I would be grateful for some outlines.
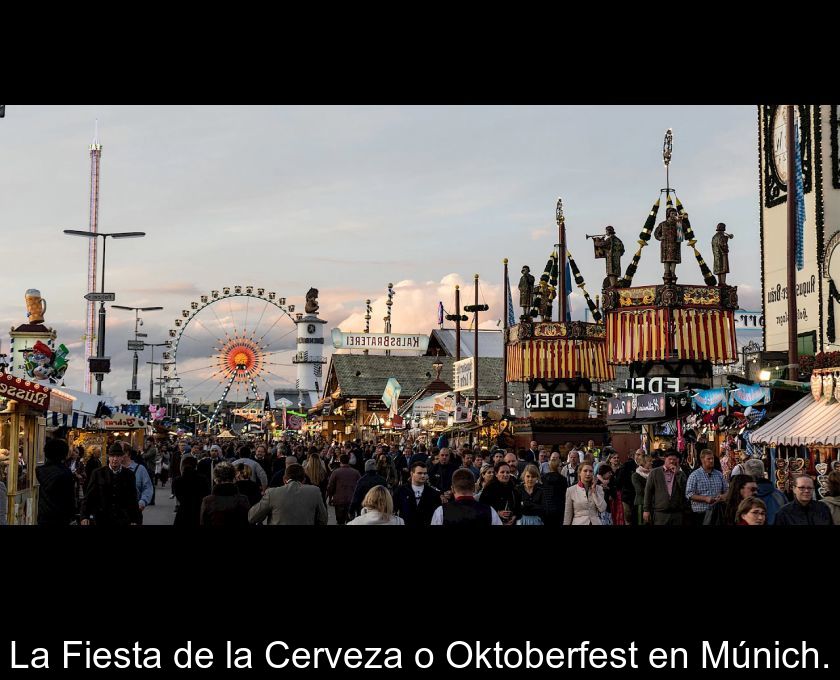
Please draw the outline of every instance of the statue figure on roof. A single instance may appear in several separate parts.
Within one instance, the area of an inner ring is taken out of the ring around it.
[[[712,239],[713,263],[713,272],[718,278],[718,282],[720,286],[726,286],[726,276],[729,271],[729,263],[728,258],[729,248],[728,241],[735,236],[725,232],[726,226],[724,223],[719,223],[716,228],[716,233]]]
[[[606,234],[604,241],[606,249],[606,274],[611,286],[616,286],[618,281],[622,274],[621,269],[621,257],[625,252],[623,243],[616,234],[613,226],[607,226],[605,230]]]
[[[669,207],[666,212],[666,219],[657,226],[653,236],[660,241],[660,260],[664,265],[664,283],[676,283],[676,265],[681,263],[681,249],[682,233],[681,220],[677,208]]]
[[[317,314],[319,309],[319,305],[317,299],[319,293],[318,289],[310,288],[306,295],[305,310],[306,314]]]
[[[541,280],[539,284],[539,314],[541,317],[543,322],[550,322],[552,319],[552,315],[553,291],[548,281]]]
[[[533,305],[533,299],[535,279],[530,273],[530,269],[527,265],[522,267],[522,276],[519,282],[518,287],[520,295],[520,306],[523,311],[522,319],[531,320],[531,313]]]

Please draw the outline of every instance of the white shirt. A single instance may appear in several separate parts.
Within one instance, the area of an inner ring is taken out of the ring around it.
[[[422,497],[423,492],[425,488],[425,485],[421,485],[419,486],[412,484],[411,487],[414,493],[415,499],[416,504],[418,505]]]
[[[441,505],[434,512],[431,522],[431,526],[443,526],[443,505]],[[491,525],[503,525],[503,524],[496,510],[491,507]]]

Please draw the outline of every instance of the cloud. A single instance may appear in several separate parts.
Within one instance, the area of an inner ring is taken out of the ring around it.
[[[455,284],[460,286],[462,307],[474,303],[473,279],[466,280],[458,273],[449,273],[437,281],[418,282],[408,279],[395,283],[394,304],[392,308],[392,331],[396,333],[428,333],[437,326],[438,304],[441,300],[447,313],[454,313]],[[503,284],[481,279],[479,290],[479,302],[489,304],[490,310],[479,314],[479,326],[483,328],[496,328],[497,319],[501,319],[503,307],[502,294]],[[371,325],[371,332],[379,332],[383,330],[387,296],[383,294],[372,300],[373,311]],[[364,306],[362,305],[340,321],[337,325],[347,331],[360,331],[364,329]],[[470,321],[464,323],[463,328],[469,328],[472,318],[470,314]],[[444,324],[450,326],[451,321]]]
[[[548,237],[550,233],[548,229],[539,228],[537,229],[532,229],[530,232],[530,238],[535,241],[544,239],[544,238]]]

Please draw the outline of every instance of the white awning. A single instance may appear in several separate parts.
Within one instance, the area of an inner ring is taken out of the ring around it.
[[[753,432],[750,438],[752,444],[796,446],[803,445],[840,446],[840,403],[827,403],[822,400],[816,402],[810,394],[793,405]]]

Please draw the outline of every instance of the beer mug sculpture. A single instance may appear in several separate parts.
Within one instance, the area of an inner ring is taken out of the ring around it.
[[[27,317],[30,324],[40,324],[44,322],[44,316],[46,312],[47,306],[46,300],[42,298],[39,290],[35,289],[28,289],[25,294],[25,300],[27,312]]]

